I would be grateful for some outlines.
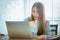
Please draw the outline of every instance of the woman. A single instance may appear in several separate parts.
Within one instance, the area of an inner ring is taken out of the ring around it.
[[[49,23],[46,21],[44,11],[44,5],[40,2],[36,2],[32,7],[31,17],[30,17],[24,20],[26,21],[30,21],[28,22],[35,21],[39,21],[37,22],[38,26],[37,24],[38,30],[37,35],[45,34],[49,35],[50,30],[49,29]],[[34,22],[35,24],[37,23],[35,22]]]

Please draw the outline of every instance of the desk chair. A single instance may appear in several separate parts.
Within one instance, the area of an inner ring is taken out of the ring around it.
[[[52,35],[57,35],[57,32],[58,24],[54,25],[50,25],[51,29]]]

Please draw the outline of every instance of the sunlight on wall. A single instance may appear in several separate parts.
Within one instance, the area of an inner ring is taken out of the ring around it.
[[[24,7],[23,0],[16,0],[8,2],[5,9],[4,10],[5,14],[4,12],[5,15],[2,16],[5,17],[5,20],[10,21],[22,21],[24,17]]]
[[[1,18],[0,23],[0,32],[3,34],[7,35],[8,34],[7,31],[6,25],[5,21],[23,21],[24,17],[24,1],[22,0],[0,0],[0,20]]]

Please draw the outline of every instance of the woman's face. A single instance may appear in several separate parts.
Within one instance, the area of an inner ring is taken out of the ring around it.
[[[33,7],[32,10],[32,14],[34,18],[34,19],[38,19],[39,17],[39,13],[40,15],[38,8],[37,7]]]

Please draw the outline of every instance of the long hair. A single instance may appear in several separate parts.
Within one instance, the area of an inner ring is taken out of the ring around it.
[[[45,27],[43,26],[45,26],[44,21],[45,21],[44,10],[44,6],[41,2],[38,2],[34,3],[34,5],[32,7],[33,10],[33,7],[37,7],[38,11],[39,11],[39,15],[40,17],[38,19],[39,23],[38,21],[38,33],[39,31],[42,35],[44,32]],[[35,20],[31,12],[31,16],[30,21],[34,21]]]

